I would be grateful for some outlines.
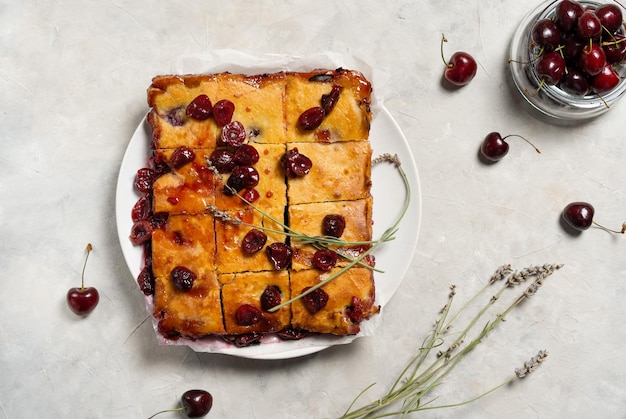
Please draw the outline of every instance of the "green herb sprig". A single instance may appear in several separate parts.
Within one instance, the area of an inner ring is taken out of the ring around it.
[[[433,330],[426,336],[416,354],[401,372],[387,393],[376,400],[361,407],[355,408],[358,400],[376,384],[367,387],[357,395],[340,419],[352,419],[393,417],[404,417],[410,413],[419,411],[455,407],[473,402],[505,386],[514,380],[523,378],[536,369],[547,357],[547,351],[541,350],[520,368],[516,369],[514,375],[487,391],[471,399],[452,404],[434,405],[434,398],[426,399],[432,390],[442,385],[445,379],[471,351],[481,344],[491,331],[504,321],[506,316],[523,302],[535,294],[542,285],[545,279],[563,266],[554,264],[546,264],[539,266],[532,266],[516,272],[512,270],[510,265],[504,265],[495,272],[488,283],[456,311],[452,313],[452,307],[456,291],[456,285],[451,286],[447,304],[443,308]],[[513,300],[503,312],[488,320],[472,340],[464,344],[467,337],[483,319],[489,308],[500,299],[504,291],[529,281],[527,288]],[[465,327],[447,347],[442,350],[453,324],[479,297],[483,296],[495,283],[503,283],[499,289],[489,297],[477,314],[470,318]]]

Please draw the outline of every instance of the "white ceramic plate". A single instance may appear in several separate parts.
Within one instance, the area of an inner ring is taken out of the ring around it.
[[[370,136],[374,157],[386,153],[395,154],[399,157],[410,184],[411,198],[409,209],[401,222],[395,239],[378,247],[374,253],[376,260],[376,267],[385,272],[375,274],[377,303],[383,307],[389,301],[400,285],[410,265],[417,242],[421,219],[421,196],[418,174],[414,159],[405,137],[388,111],[382,105],[372,121]],[[134,281],[143,267],[144,259],[142,247],[133,246],[129,239],[132,224],[131,211],[139,196],[133,186],[137,170],[147,165],[151,138],[151,132],[144,118],[130,140],[120,168],[116,194],[116,221],[121,248]],[[157,338],[164,344],[184,344],[197,351],[219,353],[254,359],[287,359],[317,352],[334,345],[349,343],[357,337],[373,333],[379,314],[362,323],[362,331],[359,335],[347,337],[315,336],[296,341],[281,341],[273,338],[259,345],[243,348],[237,348],[226,344],[220,339],[210,339],[206,341],[193,341],[181,339],[175,342],[165,342],[157,333]],[[380,163],[373,166],[372,172],[374,205],[373,212],[374,224],[373,231],[375,240],[398,218],[406,196],[405,188],[399,173],[392,164]],[[149,313],[152,301],[148,296],[146,302]]]

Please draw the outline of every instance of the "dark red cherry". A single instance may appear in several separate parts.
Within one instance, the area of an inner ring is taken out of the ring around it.
[[[257,323],[261,320],[262,316],[261,311],[257,308],[249,304],[242,304],[237,310],[235,314],[236,321],[238,325],[245,326],[251,326]]]
[[[586,45],[583,49],[579,59],[578,66],[582,71],[591,76],[593,76],[600,73],[606,64],[606,56],[601,46],[595,43],[591,45]]]
[[[461,51],[455,52],[447,61],[444,55],[443,45],[447,40],[444,35],[442,35],[440,48],[441,50],[441,57],[445,65],[444,78],[450,83],[456,86],[463,86],[469,83],[475,76],[477,72],[477,64],[474,58],[468,53]]]
[[[626,234],[626,223],[622,223],[621,230],[613,230],[597,223],[593,220],[595,212],[594,208],[590,203],[584,202],[573,202],[567,205],[566,205],[561,214],[563,221],[570,227],[576,230],[581,231],[587,230],[592,224],[608,232],[619,234]]]
[[[287,269],[291,263],[292,253],[291,249],[286,244],[282,243],[273,243],[266,247],[266,253],[270,261],[273,265],[276,270],[280,270]]]
[[[552,19],[544,18],[535,23],[532,29],[531,36],[534,42],[546,52],[552,51],[558,47],[561,41],[561,32],[556,23]]]
[[[249,203],[252,203],[256,201],[260,198],[260,194],[259,193],[255,188],[250,188],[252,189],[246,189],[241,193],[240,194],[243,199]]]
[[[187,106],[186,111],[186,117],[198,120],[206,120],[211,116],[212,112],[212,104],[210,99],[207,95],[203,94],[198,96]]]
[[[226,149],[215,149],[211,154],[209,158],[211,165],[220,173],[230,173],[236,165],[234,158],[234,153]]]
[[[274,285],[268,285],[262,294],[260,298],[261,307],[263,311],[268,311],[273,308],[281,304],[282,300],[280,291],[278,287]]]
[[[142,168],[137,171],[135,182],[134,185],[137,191],[143,193],[147,193],[151,191],[153,184],[155,180],[155,171],[151,169],[147,168]]]
[[[542,55],[537,59],[536,66],[536,71],[543,82],[548,85],[556,85],[562,78],[565,72],[565,61],[559,52],[554,52],[554,51]]]
[[[309,172],[312,167],[312,162],[306,155],[300,154],[297,148],[292,148],[294,149],[287,150],[286,154],[282,157],[281,162],[287,176],[291,178],[299,176],[304,176],[309,173]]]
[[[258,171],[254,168],[250,166],[235,166],[232,171],[227,181],[227,186],[224,190],[224,193],[229,196],[235,194],[231,191],[239,192],[243,189],[252,189],[258,185],[260,178]]]
[[[191,162],[195,159],[195,154],[194,150],[186,146],[182,146],[175,149],[172,153],[170,159],[170,163],[171,167],[176,169],[181,167]]]
[[[622,27],[623,23],[623,19],[621,10],[616,4],[608,3],[597,6],[595,10],[595,14],[598,18],[602,26],[607,30],[612,33],[616,32]]]
[[[620,34],[616,34],[614,37],[602,43],[603,50],[604,50],[607,62],[613,65],[616,65],[626,61],[626,38]]]
[[[338,85],[333,85],[330,92],[327,94],[322,95],[321,102],[322,107],[326,115],[330,113],[336,104],[339,99],[340,94],[343,88],[342,86]]]
[[[322,231],[324,236],[326,236],[338,238],[342,235],[346,225],[345,219],[342,215],[336,214],[328,214],[323,218],[322,223]]]
[[[213,402],[213,398],[211,394],[205,390],[193,389],[185,392],[181,397],[181,403],[182,407],[175,409],[170,409],[161,411],[149,417],[148,419],[152,419],[158,415],[165,413],[179,412],[184,411],[187,417],[192,418],[204,417],[209,413],[212,408]]]
[[[144,220],[148,220],[152,212],[152,206],[151,202],[150,195],[145,195],[140,197],[133,207],[131,213],[131,218],[134,223]]]
[[[133,224],[130,234],[129,238],[132,244],[136,245],[140,245],[145,243],[152,238],[153,227],[152,224],[149,220],[142,220]]]
[[[243,253],[247,255],[251,255],[261,250],[265,246],[267,239],[267,235],[263,231],[256,229],[251,229],[244,237],[242,241],[242,249]]]
[[[481,145],[480,152],[481,154],[486,160],[494,162],[498,161],[504,157],[508,153],[509,147],[508,143],[505,140],[510,137],[517,137],[522,139],[532,146],[539,153],[541,153],[539,149],[533,145],[530,141],[523,137],[518,135],[508,135],[503,137],[497,132],[491,132],[486,136]]]
[[[81,276],[81,286],[69,289],[66,295],[66,300],[71,311],[76,314],[82,316],[86,316],[93,311],[99,302],[99,293],[95,287],[84,287],[84,275],[85,269],[89,255],[92,249],[92,244],[87,244],[87,252]]]
[[[233,158],[234,163],[237,165],[247,166],[251,166],[257,163],[259,159],[259,154],[255,147],[251,145],[247,144],[242,144],[235,152]]]
[[[147,296],[154,294],[154,278],[150,269],[149,266],[145,266],[141,271],[137,278],[137,282],[142,292]]]
[[[579,18],[577,22],[576,32],[578,36],[582,39],[593,39],[601,36],[602,32],[602,24],[600,20],[596,15],[593,10],[586,10]]]
[[[311,260],[311,264],[315,267],[325,272],[329,271],[334,268],[337,262],[337,253],[329,249],[318,249],[314,254]]]
[[[181,398],[181,402],[185,410],[185,414],[189,417],[202,417],[207,415],[212,408],[213,398],[211,394],[204,390],[195,389],[193,390],[189,390],[184,393]]]
[[[587,230],[592,224],[595,211],[593,206],[591,204],[584,202],[574,202],[567,205],[564,209],[562,213],[563,220],[571,227],[579,231]]]
[[[213,112],[213,116],[216,122],[222,127],[231,122],[234,113],[235,107],[234,103],[229,100],[223,99],[214,104],[212,112]]]
[[[610,64],[606,64],[600,72],[591,79],[591,87],[594,92],[601,94],[608,92],[615,88],[619,84],[621,79],[619,75],[616,71]]]
[[[580,41],[575,34],[567,34],[562,37],[561,42],[562,50],[563,56],[568,63],[576,63],[579,58],[583,48],[586,44]]]
[[[321,288],[318,288],[313,291],[303,296],[302,299],[303,304],[308,311],[312,314],[316,313],[325,307],[328,301],[329,297],[327,293]],[[310,287],[306,287],[300,292],[302,293],[306,292]]]
[[[577,69],[578,68],[570,67],[564,76],[560,84],[561,89],[570,94],[577,96],[583,96],[590,92],[590,86],[586,76],[583,72]]]
[[[562,32],[571,32],[576,26],[578,19],[583,13],[583,8],[578,2],[569,0],[562,0],[557,3],[555,10],[555,22]]]
[[[298,123],[301,128],[305,130],[313,130],[320,126],[326,114],[322,107],[314,107],[309,109],[308,109],[301,114],[298,120]]]
[[[193,287],[193,283],[197,276],[194,272],[187,268],[183,266],[177,266],[173,268],[170,274],[170,278],[175,288],[180,291],[189,291]]]
[[[242,123],[238,121],[232,121],[223,126],[221,133],[220,138],[223,143],[234,147],[238,147],[245,143],[246,138],[246,134],[245,129]]]

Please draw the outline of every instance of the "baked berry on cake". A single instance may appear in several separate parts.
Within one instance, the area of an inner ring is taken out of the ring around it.
[[[148,123],[152,130],[150,167],[139,170],[135,184],[141,196],[133,211],[132,242],[146,248],[146,265],[137,281],[146,295],[153,293],[153,315],[165,339],[219,337],[238,346],[259,343],[270,332],[284,339],[299,339],[311,333],[342,335],[359,333],[360,323],[376,313],[373,256],[367,254],[372,242],[371,147],[369,142],[371,86],[360,72],[343,69],[251,75],[235,74],[156,76],[148,90]]]

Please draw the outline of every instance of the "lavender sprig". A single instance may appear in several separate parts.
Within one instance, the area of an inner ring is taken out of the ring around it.
[[[504,265],[495,272],[488,283],[453,314],[452,307],[457,291],[455,284],[451,286],[447,301],[442,310],[433,330],[424,339],[417,353],[400,373],[388,392],[378,399],[354,410],[357,400],[375,385],[371,384],[357,395],[346,411],[339,419],[379,418],[393,416],[404,417],[411,412],[460,406],[480,399],[515,380],[523,378],[536,369],[547,358],[547,351],[541,350],[520,368],[516,369],[514,375],[487,391],[473,398],[452,404],[436,405],[433,399],[425,400],[432,390],[444,384],[444,380],[472,350],[484,342],[485,338],[503,321],[507,315],[524,301],[535,295],[546,279],[563,265],[545,264],[530,267],[514,272],[509,265]],[[493,285],[500,283],[500,287],[484,304],[478,313],[469,319],[466,325],[446,349],[444,345],[453,321],[457,320],[471,304],[490,290]],[[485,315],[487,310],[507,291],[526,282],[530,283],[508,306],[505,310],[487,322],[474,338],[468,340],[468,336]]]

